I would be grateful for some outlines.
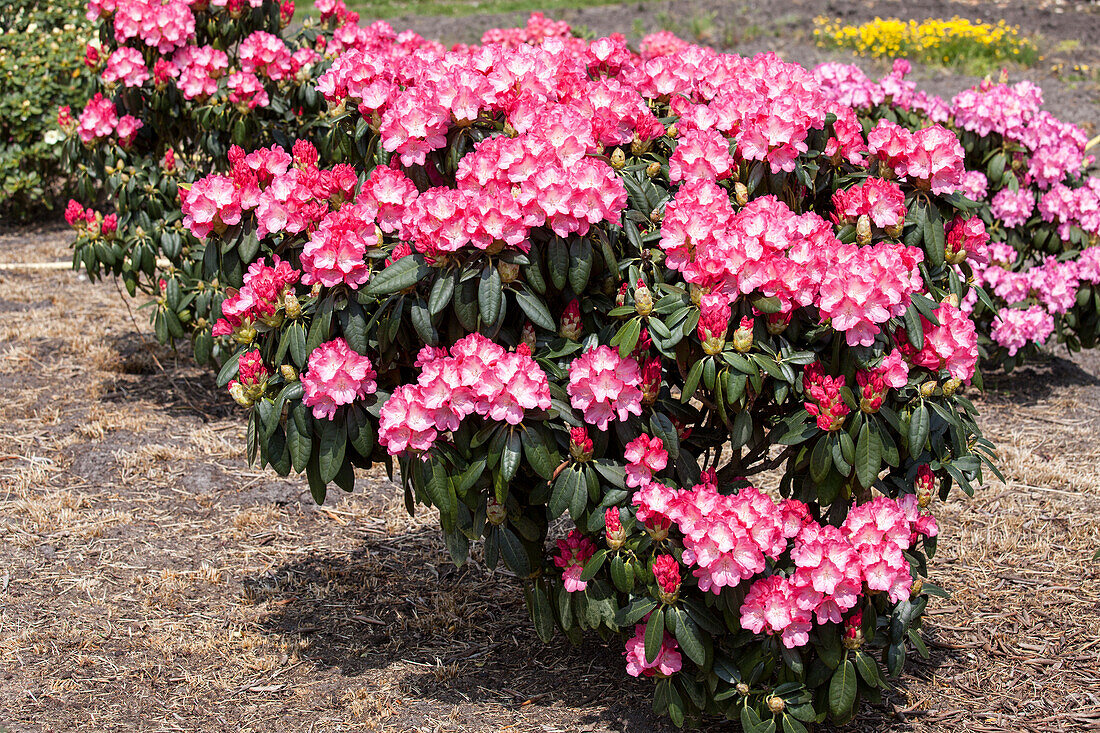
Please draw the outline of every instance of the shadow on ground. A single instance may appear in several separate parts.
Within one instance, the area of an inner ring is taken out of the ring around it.
[[[1048,352],[1042,352],[1028,363],[1008,373],[988,365],[983,365],[984,386],[986,391],[985,399],[992,402],[1007,400],[1018,406],[1031,406],[1047,400],[1054,394],[1069,387],[1075,387],[1093,390],[1100,388],[1100,379],[1088,370],[1090,362],[1097,362],[1096,354],[1086,353],[1075,355],[1071,358]]]
[[[560,635],[547,646],[533,632],[517,579],[489,572],[475,561],[459,569],[450,564],[436,529],[428,528],[382,539],[368,538],[348,554],[316,554],[244,581],[247,602],[266,603],[271,612],[261,623],[260,631],[283,638],[304,638],[303,658],[331,669],[380,692],[379,680],[397,680],[398,691],[410,701],[437,701],[428,709],[544,706],[552,720],[557,709],[569,714],[562,730],[621,731],[673,731],[666,720],[651,713],[652,682],[626,677],[618,639],[605,643],[591,633],[582,646],[572,647]],[[882,704],[868,709],[861,730],[906,731],[905,688],[911,678],[931,680],[939,666],[960,652],[937,645],[933,624],[931,659],[922,661],[913,653],[906,677]],[[707,724],[707,731],[739,730],[733,724]],[[463,723],[471,730],[484,730],[476,715]],[[411,721],[417,718],[417,708],[404,711]]]
[[[182,351],[174,351],[158,344],[137,331],[130,331],[111,338],[111,345],[119,356],[119,363],[112,369],[118,375],[102,382],[103,400],[111,403],[128,404],[138,400],[152,402],[169,414],[179,417],[190,416],[197,417],[205,422],[230,416],[235,410],[233,403],[216,387],[216,368],[196,364],[192,358]],[[181,350],[189,348],[188,342],[182,342]]]

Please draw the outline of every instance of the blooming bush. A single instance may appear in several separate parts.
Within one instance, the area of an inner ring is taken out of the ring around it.
[[[1100,324],[1100,179],[1085,172],[1094,160],[1086,155],[1086,137],[1078,127],[1058,120],[1042,109],[1042,90],[1026,81],[1011,85],[986,81],[957,95],[949,102],[920,91],[905,77],[910,67],[899,60],[890,74],[875,83],[856,67],[825,63],[814,72],[834,100],[855,107],[866,124],[891,130],[900,125],[919,134],[922,127],[933,122],[953,128],[965,152],[964,193],[980,205],[955,219],[947,227],[944,258],[957,267],[957,276],[983,287],[972,289],[961,304],[976,322],[982,355],[1011,369],[1053,337],[1073,350],[1096,347]]]
[[[58,200],[64,202],[72,174],[62,165],[63,137],[55,127],[56,108],[63,105],[80,105],[87,96],[91,78],[83,70],[80,56],[91,31],[82,14],[83,3],[76,0],[57,0],[50,2],[35,0],[7,0],[0,8],[0,219],[26,220],[47,210]]]
[[[357,470],[381,462],[399,467],[408,508],[435,506],[451,557],[462,564],[476,541],[488,567],[503,565],[522,580],[535,628],[542,639],[594,630],[623,638],[626,673],[656,679],[655,707],[676,722],[723,714],[754,730],[845,720],[917,651],[921,616],[935,585],[924,580],[937,537],[932,502],[981,481],[993,447],[978,432],[965,386],[977,379],[978,335],[963,306],[976,288],[947,250],[969,247],[975,203],[966,198],[965,150],[942,126],[915,131],[885,122],[864,133],[854,109],[838,103],[812,72],[769,55],[741,59],[658,35],[633,52],[620,37],[581,41],[564,26],[534,15],[526,28],[489,32],[481,45],[449,49],[381,24],[360,30],[315,82],[331,110],[318,140],[227,151],[216,171],[181,186],[179,221],[198,242],[211,292],[236,282],[211,309],[211,336],[228,355],[217,379],[248,412],[247,455],[283,474],[304,472],[319,503],[331,484],[353,490]],[[76,226],[103,231],[107,218],[73,207]]]
[[[206,198],[189,212],[180,212],[178,190],[206,173],[230,168],[226,155],[232,144],[292,146],[297,139],[312,139],[327,151],[331,141],[320,134],[325,104],[315,88],[318,70],[359,32],[356,16],[339,3],[330,3],[320,25],[310,22],[292,31],[294,0],[215,0],[195,2],[184,0],[91,0],[85,13],[98,32],[84,50],[84,63],[96,75],[95,93],[82,106],[64,107],[56,114],[70,164],[78,172],[83,204],[71,204],[67,218],[76,230],[75,264],[82,265],[93,278],[109,274],[120,277],[131,294],[141,291],[157,299],[152,320],[162,343],[189,336],[199,361],[222,361],[225,357],[211,330],[228,288],[240,288],[256,255],[256,241],[222,251],[205,247],[193,235],[232,224],[232,214],[222,208],[219,221],[204,219],[204,211],[223,203],[220,197],[236,190],[226,177],[209,180],[201,186]],[[289,160],[252,154],[246,174],[265,186],[276,173],[285,172]],[[77,216],[75,211],[88,204],[94,211]],[[97,225],[106,216],[112,217],[112,227]]]

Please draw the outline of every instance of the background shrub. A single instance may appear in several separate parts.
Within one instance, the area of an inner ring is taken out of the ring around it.
[[[59,106],[67,105],[78,108],[87,100],[92,81],[83,64],[84,49],[93,28],[84,16],[84,3],[79,0],[11,0],[0,4],[0,217],[21,220],[59,208],[71,186],[72,173],[62,162],[63,135],[58,131],[56,120]]]

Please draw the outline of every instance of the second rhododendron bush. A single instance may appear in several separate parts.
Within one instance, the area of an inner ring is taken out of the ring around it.
[[[653,680],[655,709],[679,724],[723,715],[756,730],[803,731],[817,722],[846,722],[916,655],[928,655],[919,628],[935,584],[936,508],[957,487],[970,494],[996,468],[967,395],[980,387],[982,358],[1012,365],[1054,334],[1071,346],[1089,346],[1100,301],[1093,182],[1079,131],[1044,114],[1033,87],[984,84],[948,102],[914,90],[903,62],[877,83],[843,64],[808,70],[767,53],[747,59],[655,33],[632,49],[621,35],[587,41],[538,14],[524,28],[491,30],[478,45],[449,47],[382,23],[360,28],[338,2],[321,8],[325,26],[288,44],[277,36],[279,15],[257,0],[248,25],[221,50],[204,46],[180,8],[172,33],[125,22],[122,1],[93,7],[120,43],[107,64],[107,85],[68,126],[105,167],[156,165],[158,186],[178,185],[179,201],[156,240],[156,216],[127,199],[116,215],[70,205],[83,262],[95,266],[108,249],[120,273],[151,291],[162,336],[191,336],[201,359],[221,362],[218,381],[247,413],[247,456],[283,474],[304,473],[318,503],[380,462],[400,481],[408,509],[435,507],[450,557],[460,565],[472,554],[519,579],[539,638],[579,641],[592,630],[622,648],[624,674]],[[223,122],[202,166],[160,130],[174,121],[144,113],[131,95],[136,88],[192,102]],[[232,7],[183,5],[188,14],[232,25]],[[260,146],[236,136],[237,123],[266,134]],[[164,172],[177,158],[190,161],[186,177]],[[296,128],[291,100],[309,110]]]

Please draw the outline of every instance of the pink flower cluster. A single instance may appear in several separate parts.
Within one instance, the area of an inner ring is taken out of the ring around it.
[[[681,560],[693,570],[701,591],[719,593],[723,587],[733,587],[765,570],[768,558],[776,559],[786,548],[781,510],[770,498],[755,489],[746,488],[733,495],[719,494],[712,473],[704,474],[703,482],[689,490],[677,490],[653,481],[636,492],[632,500],[636,506],[638,519],[652,527],[666,527],[674,523],[683,535],[684,552]]]
[[[905,496],[900,502],[884,497],[853,508],[841,528],[820,525],[812,519],[805,504],[792,499],[777,503],[754,488],[745,488],[732,495],[719,493],[712,473],[705,472],[700,485],[678,491],[654,482],[634,494],[638,519],[650,525],[675,524],[683,536],[683,562],[693,567],[700,590],[718,593],[725,587],[733,587],[766,571],[769,564],[789,550],[795,571],[789,576],[773,575],[755,580],[745,598],[741,611],[741,624],[755,633],[779,633],[788,649],[806,644],[814,617],[818,623],[841,622],[842,614],[855,606],[866,588],[872,592],[886,591],[894,603],[908,596],[911,583],[909,565],[901,553],[921,536],[936,536],[935,519],[919,510],[915,495]]]
[[[741,294],[756,291],[779,298],[785,309],[814,304],[836,329],[845,332],[849,344],[871,345],[882,323],[905,312],[912,292],[919,292],[924,286],[917,268],[924,256],[920,250],[886,240],[866,247],[840,243],[828,222],[811,212],[798,216],[774,196],[759,196],[734,215],[727,192],[711,182],[694,181],[683,184],[665,211],[660,244],[667,254],[667,265],[682,272],[685,280],[712,292],[723,293],[731,300]],[[852,196],[864,197],[875,185]]]
[[[110,56],[101,77],[105,83],[121,83],[126,87],[140,87],[150,79],[150,73],[139,50],[124,46],[115,50]]]
[[[658,473],[666,467],[668,459],[668,454],[664,447],[661,439],[643,434],[625,446],[624,456],[627,463],[625,471],[626,483],[628,487],[642,487],[648,485],[653,479],[654,474]]]
[[[915,495],[908,495],[899,502],[885,497],[854,507],[841,527],[822,526],[812,521],[804,524],[795,537],[790,557],[796,569],[791,576],[772,575],[756,581],[746,594],[741,610],[741,625],[755,633],[779,634],[785,647],[793,648],[807,644],[812,623],[842,622],[844,613],[856,605],[865,588],[871,592],[886,592],[892,603],[908,598],[912,582],[909,565],[903,554],[919,536],[935,536],[937,529],[933,517],[917,512]]]
[[[301,374],[301,382],[304,389],[303,404],[311,408],[315,418],[332,420],[338,407],[363,399],[377,390],[376,373],[369,358],[354,351],[343,338],[338,337],[317,347],[309,356],[307,371]]]
[[[1087,233],[1093,235],[1100,235],[1100,178],[1090,176],[1082,187],[1072,188],[1060,183],[1054,185],[1046,192],[1039,197],[1038,210],[1044,221],[1058,224],[1058,234],[1064,241],[1069,239],[1072,225],[1078,226]]]
[[[260,107],[266,107],[270,102],[269,96],[259,77],[250,72],[237,72],[230,75],[227,80],[227,87],[229,91],[228,98],[231,103],[238,105],[243,109],[251,110]]]
[[[123,44],[131,39],[139,39],[150,47],[156,48],[159,53],[166,54],[188,42],[195,34],[195,18],[187,0],[89,0],[87,8],[87,18],[93,21],[102,16],[113,16],[114,36],[116,43]]]
[[[478,333],[473,333],[456,342],[450,349],[450,357],[428,347],[421,354],[422,370],[417,383],[399,386],[382,407],[379,425],[379,441],[392,455],[407,450],[425,451],[431,448],[439,433],[457,429],[462,420],[472,414],[513,425],[520,424],[526,410],[548,409],[550,405],[549,383],[545,373],[528,354],[508,351]]]
[[[937,372],[945,369],[951,377],[968,382],[973,376],[978,362],[978,350],[975,324],[959,307],[945,299],[933,312],[940,325],[935,326],[921,315],[921,321],[924,337],[924,347],[918,351],[909,344],[904,334],[899,333],[897,340],[899,349],[910,363]]]
[[[299,279],[301,273],[275,255],[270,266],[262,259],[252,263],[243,278],[243,286],[222,301],[221,310],[222,315],[213,326],[212,336],[221,336],[234,334],[243,326],[251,327],[253,323],[260,321],[278,325],[272,322],[280,308],[285,308],[287,296],[293,293],[293,286]]]
[[[895,227],[904,220],[907,211],[902,190],[896,183],[872,177],[860,184],[847,189],[840,189],[833,194],[833,204],[836,210],[835,216],[838,223],[855,223],[859,216],[868,216],[875,226],[885,229]]]
[[[348,202],[327,215],[313,232],[301,252],[304,285],[320,283],[328,288],[343,283],[355,290],[369,279],[371,271],[365,257],[367,250],[380,244],[381,232],[370,217],[368,204]]]
[[[553,558],[556,566],[563,569],[563,584],[566,590],[571,593],[585,590],[588,583],[580,578],[586,562],[596,552],[596,546],[591,540],[580,533],[578,529],[572,529],[566,539],[560,539],[556,542],[560,553]]]
[[[1016,190],[1006,187],[997,192],[991,200],[991,214],[1007,228],[1017,227],[1023,224],[1031,217],[1036,205],[1034,193],[1026,188]]]
[[[603,432],[612,420],[625,421],[630,414],[641,415],[641,371],[637,362],[632,358],[620,357],[618,351],[604,345],[586,350],[583,354],[572,361],[569,367],[569,383],[566,389],[573,407],[581,411],[586,422],[596,426]]]
[[[998,134],[1008,141],[1020,143],[1027,151],[1025,183],[1034,183],[1045,188],[1080,170],[1083,166],[1087,136],[1076,126],[1059,121],[1047,112],[1042,110],[1043,96],[1040,87],[1026,81],[1013,85],[995,84],[987,80],[977,86],[959,93],[953,100],[952,112],[956,126],[983,136]]]
[[[118,124],[119,119],[115,105],[111,100],[97,92],[85,107],[78,119],[77,132],[82,142],[88,144],[107,137],[113,133]]]
[[[655,659],[651,662],[646,659],[645,650],[645,634],[646,624],[640,623],[635,626],[634,636],[627,640],[624,654],[626,658],[626,670],[628,674],[635,677],[643,676],[650,677],[655,676],[668,677],[682,669],[682,657],[678,649],[678,643],[671,635],[665,632],[660,649]]]
[[[229,58],[225,52],[208,46],[186,46],[176,51],[172,58],[169,74],[176,78],[176,84],[185,100],[203,99],[216,93],[218,89],[217,80],[228,70]]]
[[[964,152],[956,135],[940,125],[923,128],[914,133],[884,118],[868,134],[867,138],[869,151],[897,174],[916,184],[925,186],[938,194],[948,194],[960,189],[964,173]]]
[[[181,207],[184,214],[184,223],[195,237],[204,238],[212,231],[223,232],[226,227],[240,223],[244,212],[255,212],[257,236],[262,238],[271,233],[300,233],[317,227],[331,210],[354,197],[358,179],[352,166],[340,163],[331,169],[318,169],[316,151],[307,142],[295,147],[297,158],[293,158],[277,145],[246,154],[235,145],[228,155],[233,167],[229,175],[211,175],[197,181],[187,189],[181,186]],[[310,162],[298,162],[303,154]]]
[[[1050,255],[1039,264],[1020,270],[1016,261],[1017,253],[1008,244],[998,243],[987,247],[991,262],[975,267],[975,279],[1007,305],[999,309],[994,319],[990,335],[995,342],[1007,348],[1011,356],[1030,343],[1041,345],[1054,333],[1055,317],[1066,313],[1075,306],[1081,283],[1100,284],[1100,247],[1090,247],[1083,250],[1076,260],[1061,260]],[[977,298],[969,298],[964,305],[969,309],[975,305]]]

